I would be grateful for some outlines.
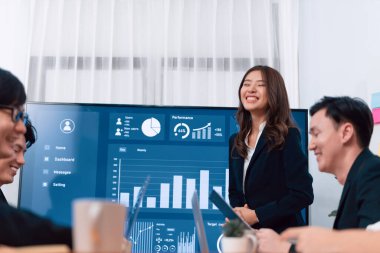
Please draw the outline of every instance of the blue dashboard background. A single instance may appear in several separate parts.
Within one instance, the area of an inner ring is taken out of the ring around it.
[[[22,170],[20,183],[19,206],[48,217],[60,224],[71,225],[71,201],[77,198],[106,198],[132,207],[137,190],[142,184],[148,174],[151,178],[136,225],[130,238],[134,243],[133,252],[179,252],[185,248],[199,250],[193,217],[187,197],[195,187],[199,194],[210,250],[216,252],[216,242],[220,234],[224,219],[207,199],[213,187],[217,187],[226,199],[228,184],[228,137],[238,130],[235,120],[236,108],[198,107],[170,107],[123,105],[81,104],[27,103],[26,109],[38,133],[38,140],[26,153],[26,163]],[[307,156],[307,116],[307,109],[293,109],[292,114],[301,132],[302,145]],[[305,219],[308,220],[307,210],[304,210]]]

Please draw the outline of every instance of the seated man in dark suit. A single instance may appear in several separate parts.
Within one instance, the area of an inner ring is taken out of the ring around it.
[[[326,97],[311,108],[310,113],[312,117],[311,122],[311,139],[309,147],[316,155],[320,171],[334,174],[340,184],[344,185],[333,229],[358,228],[363,228],[380,220],[380,158],[372,153],[368,148],[373,130],[373,120],[371,111],[365,103],[359,100],[346,97],[338,98],[330,98]]]
[[[11,246],[19,246],[39,244],[66,244],[71,246],[72,242],[71,229],[55,225],[50,221],[27,211],[19,210],[11,206],[3,199],[0,203],[0,245],[3,244]],[[25,124],[27,119],[23,106],[26,100],[26,94],[22,83],[13,75],[10,72],[0,69],[0,159],[5,159],[15,155],[14,145],[16,140],[26,133],[26,128]]]
[[[372,153],[368,148],[373,130],[374,125],[371,111],[363,101],[347,97],[325,97],[310,108],[310,113],[311,117],[310,128],[311,140],[310,138],[309,148],[316,155],[319,171],[333,174],[337,178],[338,182],[344,186],[333,228],[335,229],[364,228],[371,224],[380,220],[380,158]],[[265,229],[258,231],[257,235],[260,241],[259,252],[295,252],[296,245],[291,245],[286,241],[281,239],[278,235],[271,230]]]

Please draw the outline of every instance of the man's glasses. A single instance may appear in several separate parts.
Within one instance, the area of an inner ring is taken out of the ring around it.
[[[7,105],[0,105],[0,110],[1,108],[11,110],[12,116],[12,121],[16,123],[20,120],[22,120],[24,124],[26,124],[28,120],[28,114],[25,112],[20,110],[16,107]]]

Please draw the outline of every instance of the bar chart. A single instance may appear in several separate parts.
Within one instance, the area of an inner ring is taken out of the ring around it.
[[[205,140],[206,139],[210,140],[211,138],[211,131],[212,131],[211,127],[211,123],[209,123],[204,126],[199,128],[197,128],[192,130],[192,139],[196,139],[200,140],[201,139]]]
[[[213,234],[220,234],[220,228],[224,221],[220,213],[208,198],[210,192],[214,189],[224,195],[227,200],[228,178],[229,172],[228,163],[224,157],[228,157],[227,149],[220,147],[212,147],[212,153],[209,146],[199,146],[195,149],[186,145],[165,145],[113,144],[108,147],[108,167],[106,195],[113,201],[121,203],[130,208],[135,205],[140,190],[147,176],[150,175],[150,182],[140,205],[140,213],[136,224],[132,230],[130,239],[134,244],[132,252],[199,252],[199,246],[197,240],[193,218],[191,200],[193,192],[197,190],[199,197],[200,207],[204,213],[215,221],[211,222],[206,217],[205,221]],[[217,246],[211,244],[212,249]],[[210,237],[213,242],[216,238]]]
[[[226,189],[228,189],[228,176],[229,172],[226,162],[217,160],[191,160],[190,157],[174,157],[170,158],[161,156],[156,159],[143,159],[138,156],[140,148],[130,146],[119,150],[129,150],[128,156],[122,152],[117,156],[112,157],[111,165],[110,185],[109,189],[113,200],[121,203],[128,207],[134,206],[136,202],[139,191],[148,173],[152,179],[141,205],[141,207],[149,209],[191,209],[191,197],[195,189],[199,192],[200,209],[216,209],[209,201],[208,196],[212,189],[216,189],[220,194],[226,194]],[[144,148],[148,152],[162,151],[162,145],[159,150],[154,150],[158,148],[153,146]],[[167,147],[172,152],[178,152],[178,148]],[[186,155],[186,150],[182,150],[181,153]],[[201,149],[198,153],[202,153]]]
[[[191,235],[189,232],[186,233],[182,231],[178,237],[177,244],[177,252],[179,253],[183,253],[187,252],[191,253],[195,253],[195,229],[194,231]]]
[[[199,176],[196,178],[185,178],[181,175],[176,175],[172,176],[172,183],[159,183],[159,189],[155,190],[154,196],[146,196],[144,202],[139,206],[147,208],[160,208],[187,209],[191,209],[191,196],[196,189],[199,193],[200,203],[200,209],[210,209],[211,207],[208,198],[210,191],[210,184],[209,180],[210,174],[209,170],[200,170]],[[125,188],[118,187],[118,201],[128,207],[134,206],[136,202],[138,193],[141,187],[133,186],[132,192],[125,192]],[[228,188],[228,181],[222,186],[212,186],[212,189],[214,189],[221,194]],[[140,172],[135,170],[136,171],[129,171],[131,177],[138,178],[132,174],[137,174]],[[225,173],[224,178],[228,176],[228,169],[225,169]],[[214,205],[212,205],[212,209],[216,209]],[[123,168],[120,166],[119,171]],[[153,175],[152,178],[156,178]]]
[[[127,206],[133,206],[136,200],[140,188],[149,173],[151,177],[151,182],[146,193],[141,206],[148,209],[191,209],[191,196],[195,189],[199,192],[200,205],[201,209],[213,209],[212,204],[208,201],[208,196],[212,189],[217,189],[222,195],[226,196],[226,189],[228,189],[228,177],[229,171],[226,162],[217,156],[228,155],[222,150],[217,153],[216,157],[202,157],[206,152],[205,148],[200,147],[195,154],[189,154],[185,147],[167,146],[168,147],[145,146],[143,149],[138,146],[131,145],[121,147],[117,145],[113,146],[114,152],[109,164],[109,185],[108,189],[109,195],[113,201],[122,203]],[[149,152],[151,159],[144,159],[144,152]],[[170,154],[176,154],[176,156],[170,157],[162,155],[163,152]],[[193,159],[196,154],[200,159]],[[152,155],[156,153],[156,157]]]

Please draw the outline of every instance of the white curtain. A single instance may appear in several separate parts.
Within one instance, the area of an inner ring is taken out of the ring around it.
[[[0,44],[0,66],[15,71],[27,87],[28,99],[32,101],[135,104],[171,105],[238,106],[237,88],[245,71],[253,65],[262,64],[271,66],[279,70],[284,76],[291,105],[295,109],[298,105],[298,0],[0,0],[0,28],[10,40],[4,42],[2,37]]]

